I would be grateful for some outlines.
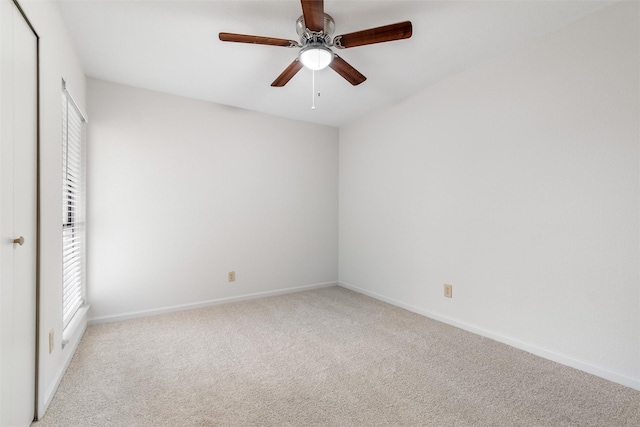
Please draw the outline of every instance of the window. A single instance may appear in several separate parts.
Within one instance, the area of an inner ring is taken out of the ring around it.
[[[62,175],[63,179],[62,196],[63,220],[62,229],[63,255],[62,259],[63,265],[62,271],[63,277],[63,326],[65,329],[80,307],[84,304],[85,294],[85,206],[84,201],[85,167],[85,127],[86,121],[73,99],[68,92],[63,80],[62,101]]]

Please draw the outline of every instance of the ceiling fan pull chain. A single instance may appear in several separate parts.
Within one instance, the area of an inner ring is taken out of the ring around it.
[[[316,92],[316,86],[320,85],[316,82],[319,81],[318,73],[318,70],[313,70],[312,73],[312,110],[315,110],[315,105],[316,93],[318,98],[319,96],[320,98],[320,92],[319,88]]]
[[[317,71],[313,69],[312,74],[312,110],[315,110],[315,91],[316,75]]]

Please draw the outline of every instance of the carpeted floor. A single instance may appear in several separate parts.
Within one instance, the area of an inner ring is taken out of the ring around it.
[[[44,419],[33,427],[66,426],[506,426],[640,426],[640,392],[633,390],[338,287],[322,289],[123,322],[89,326]]]

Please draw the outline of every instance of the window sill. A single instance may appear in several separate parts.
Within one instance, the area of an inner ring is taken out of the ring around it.
[[[86,326],[87,322],[87,314],[91,304],[83,304],[78,310],[63,332],[62,348],[64,349],[66,346],[73,338],[79,330],[83,330]]]

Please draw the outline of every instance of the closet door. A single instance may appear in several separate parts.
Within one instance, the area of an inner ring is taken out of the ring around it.
[[[0,318],[1,333],[0,350],[0,426],[29,426],[34,418],[36,359],[36,282],[37,212],[37,37],[15,4],[8,0],[1,0],[0,13],[2,69],[0,70],[1,128],[0,150],[2,198],[0,204],[0,231],[1,235]]]

